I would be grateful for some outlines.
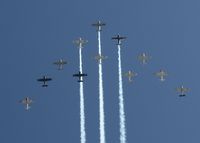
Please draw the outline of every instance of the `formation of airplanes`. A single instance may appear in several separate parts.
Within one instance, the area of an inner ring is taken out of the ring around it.
[[[148,54],[143,52],[144,53],[139,54],[137,58],[139,62],[140,62],[144,65],[148,63],[148,61],[152,58]],[[31,103],[32,105],[33,101],[30,97],[26,97],[18,102],[25,105],[25,110],[29,110],[31,107]],[[155,76],[158,77],[161,82],[164,82],[166,77],[168,76],[168,74],[165,70],[161,69],[159,71],[154,73]],[[179,94],[179,97],[184,97],[189,90],[189,88],[185,87],[182,84],[181,86],[176,88],[176,90]],[[123,74],[123,76],[127,77],[129,82],[132,82],[134,77],[135,78],[138,74],[136,72],[129,70],[128,72]],[[42,82],[42,87],[48,87],[47,81],[48,82],[52,80],[52,78],[44,75],[44,76],[40,77],[42,78],[37,79],[38,82]],[[58,70],[63,70],[64,65],[68,64],[66,63],[68,62],[63,59],[59,59],[59,60],[52,63],[57,66],[58,66]],[[78,39],[73,41],[73,43],[77,45],[78,48],[83,48],[83,47],[88,41],[81,38]],[[87,76],[87,74],[82,72],[83,71],[79,71],[78,73],[73,74],[73,77],[78,77],[77,83],[78,82],[84,82],[83,77]],[[121,45],[123,39],[124,40],[128,37],[122,36],[118,34],[110,39],[115,40],[117,40],[117,45]],[[96,27],[99,34],[102,29],[102,25],[103,26],[107,25],[99,20],[97,23],[92,24],[92,26]],[[101,64],[101,61],[106,59],[109,57],[98,54],[93,58],[96,60]]]

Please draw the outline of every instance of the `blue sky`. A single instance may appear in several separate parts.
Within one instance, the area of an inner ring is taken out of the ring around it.
[[[196,0],[167,0],[130,0],[124,1],[104,0],[100,1],[94,0],[67,0],[36,0],[32,1],[26,0],[11,1],[1,0],[0,5],[0,44],[1,84],[0,89],[1,93],[0,108],[0,143],[27,143],[41,143],[62,143],[66,142],[75,143],[80,142],[79,111],[79,85],[71,75],[78,71],[78,49],[73,45],[72,41],[79,37],[83,37],[89,41],[83,50],[83,69],[88,75],[85,80],[84,85],[87,143],[99,142],[98,107],[98,64],[92,59],[98,53],[96,29],[90,26],[99,19],[107,23],[102,32],[102,52],[109,57],[103,64],[104,93],[105,105],[106,139],[108,143],[119,143],[118,83],[117,50],[115,42],[111,41],[111,37],[119,33],[127,37],[122,46],[122,71],[135,70],[138,74],[133,83],[129,83],[126,78],[123,78],[127,132],[127,142],[132,143],[155,143],[159,142],[166,143],[196,143],[200,141],[199,132],[200,128],[199,101],[198,76],[200,72],[199,63],[199,42],[200,24],[199,15],[200,11],[199,6],[200,2]],[[23,107],[17,101],[29,95],[35,101],[30,112],[26,112]],[[137,55],[145,51],[153,57],[148,65],[142,66],[137,60]],[[179,98],[175,90],[176,87],[183,84],[191,89],[187,97]],[[45,74],[53,78],[48,88],[42,88],[36,79]],[[165,82],[161,83],[153,74],[161,68],[165,69],[169,75]],[[70,63],[65,66],[63,71],[58,71],[52,63],[62,57]]]

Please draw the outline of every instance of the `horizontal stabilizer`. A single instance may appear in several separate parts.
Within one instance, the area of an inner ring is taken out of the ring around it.
[[[180,94],[179,97],[183,97],[187,95],[184,94]]]

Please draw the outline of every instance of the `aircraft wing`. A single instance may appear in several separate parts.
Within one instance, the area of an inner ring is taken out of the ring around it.
[[[37,79],[37,81],[44,82],[46,80],[42,78],[41,79]]]
[[[148,60],[148,57],[146,56],[139,55],[138,58],[140,60]]]
[[[97,23],[92,24],[92,26],[105,26],[107,24],[99,22]]]
[[[125,73],[122,75],[126,76],[129,76],[129,73]]]
[[[184,88],[184,92],[188,92],[189,90],[189,88]]]
[[[120,39],[117,37],[113,37],[110,39]]]
[[[80,74],[73,74],[74,78],[76,75],[76,77],[80,77],[82,75]]]
[[[165,71],[163,74],[163,76],[167,76],[168,75]]]
[[[80,74],[80,76],[87,76],[87,74]]]
[[[140,54],[138,57],[139,60],[143,60],[143,58]]]
[[[45,81],[49,81],[53,79],[51,78],[46,78]]]
[[[161,73],[159,72],[153,73],[157,76],[161,76]]]
[[[180,87],[175,89],[179,92],[188,92],[190,90],[187,88],[182,88]]]
[[[57,62],[52,63],[58,65],[64,64],[68,64],[67,63],[66,61],[59,62],[61,61],[57,61]]]
[[[62,63],[60,62],[55,62],[52,64],[59,65]]]
[[[42,82],[53,80],[50,78],[41,78],[39,79],[36,80]]]
[[[107,56],[102,56],[99,58],[103,59],[107,59],[109,57]]]
[[[125,75],[123,76],[132,77],[139,75],[137,73],[132,71],[129,71],[123,74]]]
[[[167,76],[167,73],[165,72],[159,72],[155,73],[155,75],[160,77],[163,76]]]
[[[24,100],[20,100],[19,103],[25,104],[27,102]]]
[[[128,37],[119,37],[122,39],[126,39]]]
[[[99,26],[99,24],[95,24],[97,23],[93,24],[91,25],[93,26]]]
[[[112,37],[112,39],[118,40],[125,39],[127,38],[125,37]]]
[[[62,64],[67,64],[67,62],[65,61],[63,61]]]

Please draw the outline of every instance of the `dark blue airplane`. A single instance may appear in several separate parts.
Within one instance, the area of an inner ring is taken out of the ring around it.
[[[83,82],[82,77],[87,76],[87,74],[81,73],[80,70],[78,74],[73,74],[73,77],[78,77],[78,79],[79,77],[78,82]]]
[[[121,44],[121,40],[126,39],[126,37],[123,37],[118,34],[117,36],[111,38],[114,40],[117,40],[117,45],[120,45]]]
[[[46,77],[48,76],[43,76],[43,77],[36,80],[39,82],[43,82],[42,88],[43,87],[47,87],[49,85],[45,82],[50,81],[53,79],[51,78]]]

